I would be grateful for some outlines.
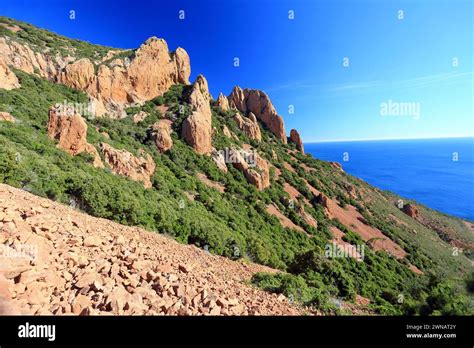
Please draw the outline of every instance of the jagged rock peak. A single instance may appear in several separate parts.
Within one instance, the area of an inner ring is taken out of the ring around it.
[[[290,132],[290,141],[296,144],[296,148],[303,154],[304,154],[304,146],[300,136],[297,130],[296,129],[292,129]]]
[[[245,114],[252,112],[258,120],[265,124],[271,132],[277,136],[283,143],[287,144],[287,138],[285,132],[284,122],[282,117],[278,115],[268,95],[262,91],[253,89],[242,89],[238,86],[235,86],[228,98],[230,107],[236,109]]]
[[[212,150],[212,114],[210,106],[210,102],[212,98],[210,94],[207,81],[203,75],[198,75],[192,87],[188,100],[193,112],[190,116],[183,121],[182,130],[182,136],[187,143],[199,154],[209,154]]]
[[[223,95],[223,93],[220,93],[217,100],[217,106],[221,108],[223,111],[227,111],[230,110],[229,102],[226,96]]]

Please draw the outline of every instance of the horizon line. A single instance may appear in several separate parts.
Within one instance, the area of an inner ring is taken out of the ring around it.
[[[347,139],[325,140],[320,140],[314,141],[316,140],[305,142],[305,144],[322,143],[346,142],[354,142],[377,141],[389,141],[394,140],[392,141],[401,140],[424,140],[447,139],[453,139],[470,138],[474,138],[474,135],[463,135],[459,136],[446,136],[426,137],[404,138],[389,138],[367,139]]]

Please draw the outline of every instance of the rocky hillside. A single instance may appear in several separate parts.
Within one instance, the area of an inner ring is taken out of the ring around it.
[[[16,314],[38,314],[42,315],[63,314],[92,315],[96,314],[171,315],[295,315],[312,314],[309,310],[290,303],[285,296],[266,293],[249,285],[248,282],[256,272],[276,272],[270,268],[249,263],[232,261],[191,246],[184,246],[169,238],[134,227],[128,227],[103,219],[94,218],[59,204],[4,185],[0,185],[0,219],[3,231],[0,237],[4,252],[0,256],[0,311]]]
[[[215,99],[210,95],[207,79],[201,74],[190,84],[190,59],[182,48],[170,53],[164,39],[151,38],[135,50],[120,50],[69,39],[12,19],[0,18],[0,181],[97,217],[171,236],[181,243],[190,244],[205,250],[175,248],[194,251],[206,259],[225,260],[208,254],[220,255],[237,262],[217,261],[239,268],[244,260],[282,270],[277,272],[255,266],[237,281],[250,277],[254,285],[305,306],[311,311],[341,314],[341,303],[353,305],[353,313],[362,302],[367,313],[404,314],[472,314],[472,252],[474,244],[473,224],[435,211],[387,192],[383,192],[345,173],[340,164],[324,162],[304,154],[304,144],[297,130],[291,130],[288,137],[283,120],[264,91],[236,86],[227,96],[223,92]],[[84,307],[93,314],[111,308],[105,291],[74,286],[77,276],[86,270],[101,273],[84,241],[95,232],[79,224],[72,235],[51,232],[50,247],[58,248],[56,239],[71,238],[78,240],[77,256],[88,260],[84,266],[75,268],[65,286],[71,297],[82,295],[95,302]],[[132,278],[148,290],[156,279],[140,278],[146,269],[158,273],[157,264],[134,269],[113,238],[130,230],[124,227],[111,227],[101,220],[105,225],[99,248],[101,258],[114,257],[128,270],[119,291],[126,297],[135,293],[128,285]],[[163,261],[159,236],[140,232],[147,261]],[[250,288],[235,286],[245,304],[239,313],[217,305],[222,314],[251,314],[257,305],[248,297]],[[198,291],[207,277],[190,269],[180,284]],[[279,302],[273,313],[293,313],[300,310]],[[46,287],[45,296],[61,302],[61,291]],[[161,313],[142,300],[137,313]],[[186,307],[187,314],[203,313],[202,304]],[[3,244],[16,250],[22,243],[5,238]],[[60,218],[80,214],[62,207]],[[20,273],[9,280],[23,290]],[[188,267],[188,263],[176,256],[173,265]],[[62,278],[66,265],[53,264]],[[226,294],[221,281],[216,279],[218,293]],[[106,265],[103,277],[113,277]],[[20,208],[13,197],[11,206]],[[23,225],[34,233],[36,227]],[[273,311],[259,310],[265,315]]]

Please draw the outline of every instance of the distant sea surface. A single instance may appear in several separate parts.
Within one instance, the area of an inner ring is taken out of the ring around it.
[[[474,221],[474,138],[451,138],[444,139],[392,140],[312,143],[305,144],[305,151],[319,159],[339,162],[346,172],[362,179],[372,185],[384,190],[389,190],[396,193],[404,198],[413,199],[433,209],[462,218]],[[344,162],[344,154],[348,160]]]

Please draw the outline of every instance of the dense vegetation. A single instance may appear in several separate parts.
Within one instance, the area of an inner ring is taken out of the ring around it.
[[[57,53],[62,56],[72,55],[78,58],[89,58],[93,60],[103,59],[110,50],[120,50],[105,46],[91,44],[81,40],[71,39],[34,26],[28,23],[23,22],[0,16],[0,37],[10,37],[20,42],[27,43],[34,51],[41,52],[50,52],[54,57]],[[22,29],[16,32],[6,29],[2,24],[10,26],[17,26]]]
[[[46,133],[48,109],[57,102],[87,103],[87,96],[80,92],[16,70],[22,88],[10,91],[0,90],[0,111],[9,111],[19,121],[13,124],[0,122],[0,181],[64,203],[93,215],[171,235],[180,242],[193,244],[233,259],[243,259],[275,267],[288,272],[275,274],[258,274],[252,280],[254,284],[272,292],[282,293],[296,301],[314,306],[325,312],[339,312],[337,299],[353,302],[357,294],[371,299],[369,310],[376,313],[395,314],[472,314],[473,275],[469,274],[469,261],[462,253],[455,258],[436,233],[406,216],[393,204],[400,198],[390,193],[381,192],[317,159],[294,152],[294,144],[284,145],[262,126],[263,138],[261,144],[250,140],[238,128],[231,113],[213,107],[214,147],[221,149],[234,145],[251,144],[275,167],[282,171],[278,179],[272,169],[272,186],[261,192],[247,182],[242,173],[230,166],[228,174],[221,173],[209,157],[198,155],[179,138],[181,122],[191,111],[184,98],[189,88],[181,85],[174,86],[163,96],[126,111],[130,116],[142,110],[151,114],[143,121],[135,124],[130,117],[120,120],[101,118],[88,120],[88,141],[93,144],[106,142],[119,149],[125,149],[135,154],[142,149],[151,154],[157,167],[152,179],[153,189],[144,189],[142,184],[111,173],[109,169],[97,169],[90,165],[91,156],[83,155],[73,157],[58,149]],[[329,219],[303,179],[322,192],[344,205],[354,205],[370,225],[378,228],[408,252],[406,259],[398,260],[383,251],[374,252],[349,226],[344,226],[336,219]],[[159,154],[147,135],[149,126],[164,116],[155,106],[168,105],[167,117],[174,119],[173,148],[164,154]],[[345,233],[345,241],[353,245],[366,245],[364,261],[359,262],[349,257],[329,258],[324,256],[324,251],[332,237],[330,226],[335,226]],[[282,227],[277,218],[267,213],[266,206],[271,203],[297,225],[303,228],[308,234]],[[49,40],[53,49],[61,49],[61,41],[55,36],[45,39],[41,30],[31,27],[24,40],[39,40],[38,47]],[[464,236],[466,232],[460,221],[421,207],[424,213],[447,224]],[[222,193],[203,184],[195,175],[199,172],[226,187]],[[317,228],[310,226],[296,212],[295,206],[301,207],[318,221]],[[285,182],[296,188],[302,195],[293,203],[284,189]],[[231,140],[221,133],[224,123],[240,140]],[[364,194],[364,199],[348,195],[348,184]],[[95,47],[76,46],[85,55],[94,54]],[[410,263],[425,273],[418,276],[408,268]],[[391,214],[404,224],[388,219]],[[288,170],[284,162],[292,166],[296,172]],[[303,166],[312,167],[312,171],[305,170]]]

